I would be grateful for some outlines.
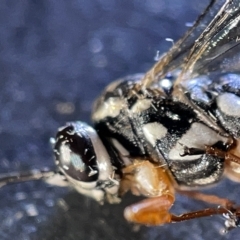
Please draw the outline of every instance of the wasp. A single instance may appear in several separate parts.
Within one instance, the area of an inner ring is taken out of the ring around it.
[[[218,182],[225,176],[235,181],[240,182],[240,75],[239,70],[240,0],[230,0],[222,1],[212,0],[203,13],[188,32],[165,54],[158,61],[146,74],[138,74],[126,77],[110,84],[95,102],[92,112],[93,127],[79,121],[71,122],[60,128],[52,142],[56,168],[56,172],[44,171],[22,174],[14,174],[1,179],[2,185],[11,182],[45,178],[47,182],[63,185],[70,185],[80,193],[90,197],[99,202],[119,203],[123,195],[130,190],[135,195],[145,196],[144,200],[127,207],[124,212],[125,218],[130,222],[147,225],[160,225],[220,214],[225,216],[227,229],[235,228],[240,226],[240,207],[230,200],[216,196],[201,193],[197,190]],[[185,213],[179,216],[172,213],[171,208],[175,201],[175,192],[216,205],[215,207]]]

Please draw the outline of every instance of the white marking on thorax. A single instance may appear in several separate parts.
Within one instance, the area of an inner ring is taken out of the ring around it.
[[[240,117],[240,99],[239,97],[232,93],[225,93],[221,95],[217,98],[217,104],[221,111],[225,114],[231,116]]]
[[[158,139],[160,139],[166,136],[167,132],[167,128],[162,125],[162,124],[155,122],[151,123],[148,123],[143,125],[143,131],[144,135],[148,141],[149,142],[153,145],[151,146],[155,146]]]
[[[183,135],[181,139],[178,140],[177,144],[173,147],[169,153],[169,159],[172,160],[192,160],[197,159],[202,155],[192,155],[180,156],[184,151],[184,146],[191,148],[195,148],[202,149],[204,150],[205,146],[211,146],[218,142],[219,141],[227,142],[227,138],[221,137],[218,133],[201,123],[196,123],[196,122],[192,124],[190,129]]]
[[[150,99],[139,99],[132,107],[131,109],[132,113],[140,113],[145,110],[149,109],[151,106],[152,100]]]
[[[110,97],[97,108],[92,117],[94,121],[99,121],[107,117],[113,117],[113,118],[119,115],[121,110],[127,107],[126,105],[126,101],[122,98],[116,97]]]

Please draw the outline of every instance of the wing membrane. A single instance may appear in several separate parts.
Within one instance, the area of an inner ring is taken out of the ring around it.
[[[175,85],[190,78],[216,71],[225,72],[232,71],[237,72],[240,68],[240,0],[211,0],[205,11],[201,14],[191,29],[185,34],[183,38],[178,41],[146,74],[142,81],[142,87],[148,87],[167,73],[177,69],[181,71],[175,83]]]
[[[195,77],[199,75],[208,74],[216,72],[220,73],[229,72],[235,72],[240,70],[240,38],[240,0],[229,0],[228,2],[227,0],[218,13],[199,37],[196,41],[190,52],[190,53],[184,62],[184,66],[181,74],[180,74],[176,83],[177,84],[182,81]]]

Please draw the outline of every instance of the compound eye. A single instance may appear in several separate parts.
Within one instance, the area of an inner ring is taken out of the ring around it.
[[[98,167],[96,161],[96,156],[93,145],[91,139],[88,134],[86,125],[80,122],[74,123],[69,123],[64,127],[59,130],[56,136],[56,142],[54,148],[55,157],[57,165],[64,174],[70,177],[79,181],[86,182],[90,182],[98,180]]]

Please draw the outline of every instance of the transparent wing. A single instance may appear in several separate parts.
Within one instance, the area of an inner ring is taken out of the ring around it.
[[[177,85],[178,83],[197,76],[199,75],[215,73],[236,72],[240,71],[240,0],[227,0],[223,5],[217,14],[196,41],[187,57],[184,61],[183,69],[177,80],[175,84]]]
[[[239,44],[240,42],[238,38],[240,31],[239,21],[240,19],[240,0],[212,0],[190,30],[185,34],[183,38],[178,41],[146,74],[142,81],[142,86],[148,87],[158,79],[164,76],[165,74],[174,70],[179,70],[180,73],[175,84],[176,85],[185,80],[204,74],[215,71],[227,72],[228,71],[236,71],[240,69],[238,66],[240,61],[238,59],[240,56],[238,52],[240,48]]]

